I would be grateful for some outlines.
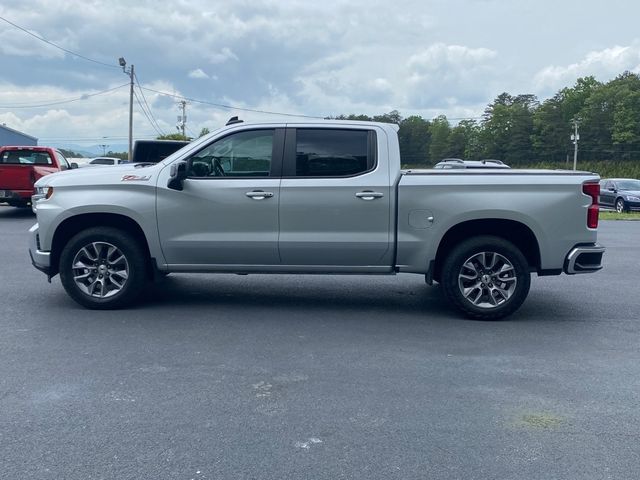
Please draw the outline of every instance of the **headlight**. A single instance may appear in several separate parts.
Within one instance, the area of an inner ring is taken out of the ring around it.
[[[53,187],[48,186],[50,187],[36,187],[36,191],[34,195],[38,197],[38,200],[45,199],[49,199],[53,194]]]
[[[32,211],[35,213],[37,212],[37,206],[38,202],[49,199],[53,194],[53,187],[35,187],[35,191],[31,198]]]
[[[628,197],[627,195],[627,200],[632,201],[640,201],[640,197],[636,196],[629,195]]]

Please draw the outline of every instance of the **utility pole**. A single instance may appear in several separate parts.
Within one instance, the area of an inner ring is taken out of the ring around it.
[[[127,71],[126,66],[126,62],[124,58],[120,56],[119,60],[119,64],[122,68],[125,74],[129,75],[130,79],[129,112],[129,125],[128,148],[128,160],[132,162],[133,139],[132,141],[133,131],[133,107],[134,85],[134,67],[133,63]]]
[[[106,154],[106,147],[110,145],[102,144],[98,146],[102,147],[103,151],[103,156],[107,155]]]
[[[577,170],[577,162],[578,150],[579,134],[578,132],[579,120],[578,118],[574,118],[573,123],[574,128],[574,132],[570,137],[574,144],[574,156],[573,171]]]
[[[186,100],[182,100],[178,102],[178,103],[182,111],[182,115],[178,116],[178,120],[177,129],[182,132],[182,136],[186,138],[186,136],[185,132],[187,119],[186,114],[186,107],[187,103]]]

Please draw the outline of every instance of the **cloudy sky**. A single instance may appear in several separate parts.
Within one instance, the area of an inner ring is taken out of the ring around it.
[[[417,113],[428,119],[443,113],[452,119],[477,117],[499,92],[533,93],[543,100],[581,76],[592,75],[604,82],[627,70],[640,73],[640,3],[629,0],[398,0],[394,2],[373,0],[205,0],[139,0],[135,2],[115,0],[3,0],[0,6],[1,17],[65,49],[95,61],[90,61],[54,48],[0,19],[0,123],[41,138],[40,144],[125,144],[128,128],[128,78],[117,65],[118,56],[133,64],[142,90],[136,88],[139,99],[148,103],[153,117],[149,121],[135,102],[134,137],[143,138],[176,131],[179,97],[189,98],[187,133],[195,136],[202,127],[217,128],[233,115],[252,121],[293,118],[247,110],[319,116],[353,113],[377,114],[397,109],[405,116]],[[211,104],[234,106],[228,110]]]

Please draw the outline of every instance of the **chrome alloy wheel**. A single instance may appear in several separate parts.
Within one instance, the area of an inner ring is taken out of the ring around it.
[[[480,252],[470,257],[463,263],[458,276],[458,286],[464,298],[477,307],[489,309],[500,306],[512,296],[516,288],[517,281],[514,266],[507,258],[495,252]]]
[[[81,248],[74,257],[72,264],[73,279],[78,288],[84,293],[92,297],[103,298],[111,297],[123,289],[129,277],[129,264],[123,253],[115,246],[106,242],[92,242]]]

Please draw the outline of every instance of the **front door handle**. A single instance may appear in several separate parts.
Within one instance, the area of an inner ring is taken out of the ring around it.
[[[384,197],[384,194],[379,192],[369,191],[363,191],[355,194],[356,197],[368,201]]]
[[[259,190],[253,190],[255,191],[246,192],[246,196],[255,200],[262,200],[273,197],[274,194],[271,192],[267,192]]]

